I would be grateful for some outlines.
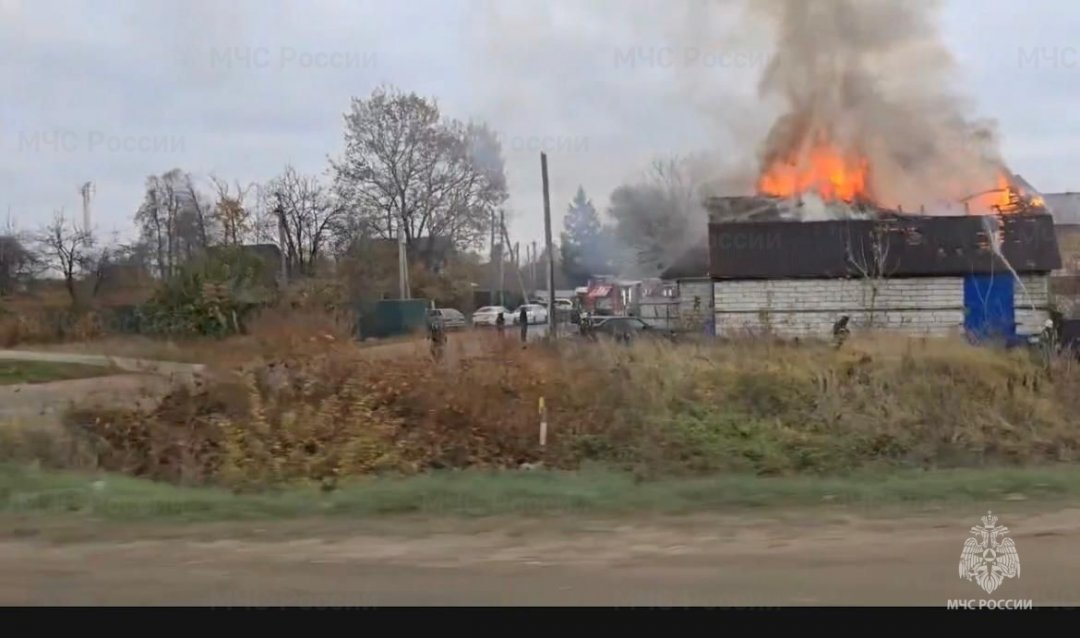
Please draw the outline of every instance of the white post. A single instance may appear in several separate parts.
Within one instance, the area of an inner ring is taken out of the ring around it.
[[[539,433],[539,444],[542,449],[546,447],[547,429],[547,415],[545,401],[542,396],[539,400],[540,428]]]

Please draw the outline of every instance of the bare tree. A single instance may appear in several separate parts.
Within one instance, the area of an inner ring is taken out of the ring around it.
[[[866,327],[874,327],[876,323],[876,313],[879,294],[886,279],[896,268],[896,264],[890,264],[890,230],[887,221],[874,221],[870,234],[853,239],[849,230],[845,244],[847,261],[858,274],[863,284],[864,292],[869,292],[869,299],[863,299],[868,312]]]
[[[78,303],[77,284],[81,275],[85,274],[91,267],[96,242],[91,232],[80,228],[66,219],[62,210],[54,214],[54,220],[42,229],[37,237],[40,253],[48,266],[58,271],[62,277],[73,304]]]
[[[140,229],[144,241],[153,247],[159,276],[163,279],[169,279],[185,260],[189,260],[200,254],[210,243],[212,224],[211,212],[213,207],[204,194],[199,191],[190,175],[178,169],[174,169],[160,176],[150,176],[147,180],[144,200],[135,216],[135,220]]]
[[[260,244],[279,244],[280,226],[277,214],[274,209],[274,198],[268,184],[253,184],[251,193],[250,226],[253,241]]]
[[[85,273],[85,279],[90,283],[89,294],[92,299],[96,299],[104,286],[110,278],[110,273],[118,264],[118,254],[111,248],[107,246],[89,252],[84,260],[83,269]]]
[[[379,87],[366,99],[354,99],[345,119],[345,153],[340,161],[332,163],[336,191],[359,221],[351,226],[367,236],[391,239],[401,230],[410,248],[416,248],[422,237],[426,239],[420,250],[428,259],[445,257],[431,254],[437,245],[451,245],[460,248],[476,245],[490,228],[490,213],[507,199],[506,181],[500,143],[495,134],[484,124],[443,121],[437,104],[414,93],[405,94],[393,88]]]
[[[37,275],[40,269],[40,261],[34,251],[29,248],[23,234],[18,231],[12,218],[9,216],[0,232],[0,296],[8,295],[16,291],[19,285]]]
[[[17,288],[19,281],[24,279],[28,274],[27,269],[31,262],[32,255],[14,235],[2,234],[0,238],[0,296],[11,294]]]
[[[284,244],[281,248],[288,265],[290,272],[305,275],[313,274],[317,261],[322,254],[338,223],[342,220],[343,210],[339,202],[328,189],[321,184],[317,177],[300,175],[292,166],[287,166],[284,172],[266,187],[269,198],[269,204],[279,226]]]
[[[248,207],[247,201],[254,185],[242,186],[238,181],[231,184],[212,175],[211,180],[214,186],[217,197],[213,213],[213,220],[221,229],[221,244],[228,246],[237,246],[246,242],[254,231],[254,225],[255,221]]]
[[[199,191],[192,176],[186,173],[180,178],[181,190],[181,213],[179,217],[177,230],[179,243],[182,247],[185,260],[190,261],[200,254],[211,244],[214,205],[205,194]]]
[[[135,215],[135,222],[139,226],[143,241],[153,250],[159,276],[163,280],[168,279],[172,273],[173,258],[172,245],[169,241],[174,213],[171,195],[164,193],[164,186],[156,175],[147,178],[144,200]]]

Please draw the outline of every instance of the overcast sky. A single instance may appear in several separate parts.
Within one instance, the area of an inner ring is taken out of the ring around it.
[[[716,13],[714,23],[680,24],[675,0],[564,0],[308,0],[304,2],[206,0],[0,0],[0,222],[8,209],[23,229],[34,228],[62,207],[73,214],[80,210],[79,184],[95,182],[94,223],[103,232],[128,231],[147,176],[178,167],[197,175],[263,182],[291,163],[304,172],[322,172],[342,146],[342,116],[352,96],[365,96],[382,82],[437,98],[448,117],[484,119],[501,132],[511,187],[511,234],[523,241],[543,239],[539,150],[548,149],[556,233],[567,203],[580,183],[602,210],[613,187],[640,172],[656,155],[705,151],[746,162],[754,153],[727,133],[767,125],[771,117],[754,102],[754,84],[769,49],[748,24],[741,43],[710,44],[709,33],[733,29],[732,18]],[[1044,193],[1080,189],[1080,41],[1080,5],[1044,0],[951,0],[943,13],[942,33],[960,63],[958,83],[975,100],[976,114],[998,120],[1005,156],[1011,167]]]

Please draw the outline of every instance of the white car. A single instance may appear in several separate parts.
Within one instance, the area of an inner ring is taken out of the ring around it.
[[[499,313],[503,312],[504,321],[506,325],[512,324],[512,314],[510,310],[501,306],[487,306],[477,309],[472,316],[472,324],[475,326],[493,326],[497,325],[497,318]]]
[[[539,324],[546,323],[548,319],[548,313],[545,306],[538,304],[526,304],[513,311],[513,324],[520,324],[520,314],[523,307],[526,312],[526,316],[528,324]]]
[[[574,306],[572,301],[569,299],[555,299],[555,309],[558,311],[565,311],[567,312],[572,311]]]

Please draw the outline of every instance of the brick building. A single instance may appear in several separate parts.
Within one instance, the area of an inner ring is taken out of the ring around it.
[[[787,221],[728,222],[710,223],[707,250],[698,247],[664,273],[664,278],[677,280],[680,312],[684,323],[691,317],[715,335],[733,336],[769,333],[785,336],[829,336],[834,321],[846,314],[855,328],[872,328],[936,335],[959,332],[1010,337],[1038,332],[1050,314],[1049,274],[1062,266],[1051,216],[1019,214],[1003,216],[919,216],[897,215],[868,219],[803,222]]]

